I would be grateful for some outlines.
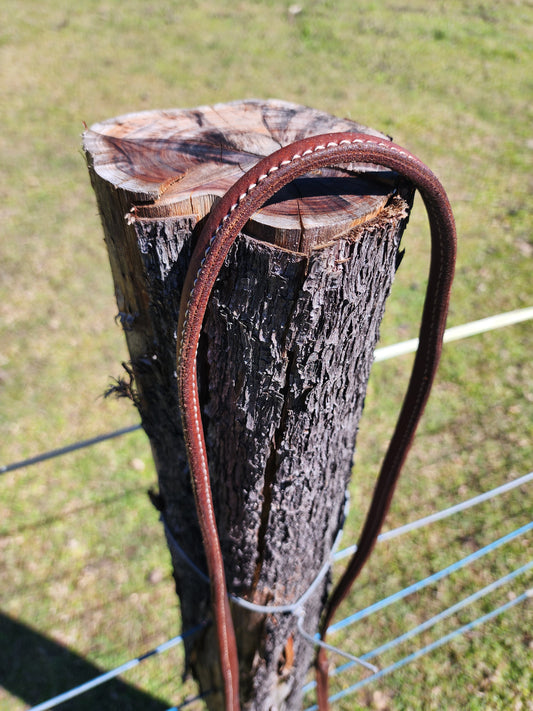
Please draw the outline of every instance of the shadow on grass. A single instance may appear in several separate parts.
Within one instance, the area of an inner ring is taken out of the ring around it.
[[[137,486],[113,495],[85,504],[72,508],[67,511],[60,511],[59,513],[35,520],[29,523],[25,523],[17,527],[9,527],[4,530],[0,530],[0,538],[12,536],[30,531],[34,531],[59,522],[64,522],[69,516],[77,516],[82,513],[92,512],[97,513],[104,507],[113,505],[115,503],[124,501],[127,497],[141,494],[146,495],[147,486]]]
[[[18,697],[30,705],[35,705],[53,697],[92,679],[105,671],[101,669],[54,641],[25,625],[0,613],[0,684],[11,694]],[[122,681],[115,679],[76,698],[54,707],[63,711],[117,711],[165,711],[170,705],[133,687]]]

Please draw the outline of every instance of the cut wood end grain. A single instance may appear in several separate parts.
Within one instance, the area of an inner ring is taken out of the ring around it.
[[[84,147],[91,167],[99,177],[126,193],[134,219],[161,219],[175,215],[194,215],[199,221],[209,212],[213,204],[239,178],[261,158],[290,143],[309,136],[342,131],[363,132],[385,138],[382,134],[352,121],[285,101],[252,99],[190,109],[156,110],[129,114],[95,124],[84,133]],[[246,232],[256,238],[293,251],[308,251],[348,232],[352,227],[376,216],[387,203],[395,188],[395,175],[376,166],[351,165],[316,171],[293,182],[270,200],[248,223]]]

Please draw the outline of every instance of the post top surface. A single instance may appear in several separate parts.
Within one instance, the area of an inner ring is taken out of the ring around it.
[[[83,135],[83,146],[96,175],[128,194],[135,217],[139,219],[160,219],[174,215],[195,215],[201,220],[230,186],[261,158],[290,143],[309,136],[342,131],[363,132],[383,138],[383,134],[355,122],[285,101],[251,99],[188,109],[153,110],[123,115],[94,124]],[[393,174],[376,167],[351,164],[334,169],[324,169],[294,181],[266,204],[250,221],[247,230],[252,236],[292,249],[300,242],[302,233],[319,245],[378,214],[393,193],[396,184]]]

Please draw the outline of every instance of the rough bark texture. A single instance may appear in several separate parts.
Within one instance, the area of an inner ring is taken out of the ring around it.
[[[398,247],[412,196],[409,189],[394,190],[394,178],[380,173],[356,177],[357,166],[343,166],[342,170],[304,178],[255,216],[230,252],[211,299],[199,351],[199,380],[211,478],[229,589],[259,604],[285,604],[297,600],[307,589],[328,556],[343,519],[357,428],[382,315],[397,261]],[[103,122],[84,134],[84,145],[104,227],[119,309],[135,373],[136,401],[152,448],[159,479],[159,501],[168,527],[167,534],[185,631],[210,617],[208,584],[185,563],[182,550],[199,569],[206,569],[194,506],[178,410],[175,374],[175,332],[181,292],[195,231],[213,201],[261,155],[304,136],[338,130],[361,130],[361,126],[284,102],[249,101],[183,112],[148,112]],[[241,669],[241,699],[243,710],[298,709],[301,705],[301,687],[314,652],[298,632],[293,615],[261,615],[233,605]],[[214,690],[205,700],[211,709],[223,709],[214,630],[210,626],[187,642],[188,661],[203,691]],[[305,605],[305,629],[315,632],[326,596],[326,580]]]

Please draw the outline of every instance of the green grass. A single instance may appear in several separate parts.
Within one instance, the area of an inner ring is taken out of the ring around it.
[[[531,198],[533,63],[531,59],[533,3],[524,1],[468,2],[309,0],[298,15],[289,14],[290,2],[94,2],[4,0],[0,40],[2,236],[0,250],[0,462],[5,463],[138,421],[134,408],[100,397],[127,354],[122,333],[113,320],[117,309],[100,225],[80,146],[81,124],[147,108],[185,107],[249,97],[280,97],[351,118],[389,133],[427,162],[446,186],[456,215],[460,244],[450,326],[533,303]],[[77,678],[69,672],[77,658],[106,670],[178,633],[179,618],[161,526],[144,492],[156,480],[145,436],[139,432],[41,465],[3,475],[0,481],[0,602],[5,621],[0,628],[14,630],[0,646],[0,707],[18,711],[91,676],[86,668]],[[446,346],[438,383],[394,501],[389,523],[391,527],[502,483],[530,471],[533,412],[531,325],[523,324]],[[532,709],[533,615],[527,603],[338,704],[337,709]],[[437,570],[528,521],[532,512],[530,487],[415,534],[380,546],[342,612],[353,610]],[[354,652],[364,652],[530,559],[532,536],[517,541],[453,577],[334,638]],[[374,366],[359,442],[347,539],[355,536],[407,380],[409,357]],[[71,708],[163,709],[194,693],[194,685],[181,682],[182,656],[179,650],[146,662],[123,677],[129,688],[112,687]],[[418,203],[404,240],[407,250],[381,330],[384,344],[415,335],[425,281],[427,253],[426,223]],[[423,637],[422,644],[501,603],[531,583],[531,577],[503,589]],[[338,679],[345,687],[359,677],[351,671]],[[397,658],[393,652],[378,661],[382,667]],[[61,656],[52,641],[69,651]]]

